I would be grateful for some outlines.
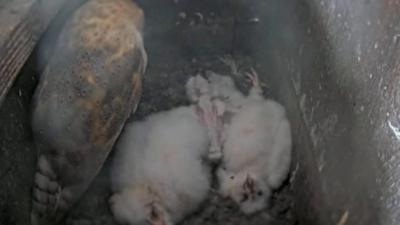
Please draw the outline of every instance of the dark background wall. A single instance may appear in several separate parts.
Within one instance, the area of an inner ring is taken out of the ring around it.
[[[400,2],[387,0],[377,1],[348,1],[344,0],[328,1],[310,0],[308,1],[260,1],[252,10],[260,18],[260,22],[247,37],[244,46],[264,69],[264,74],[271,77],[271,87],[278,98],[286,105],[292,119],[296,150],[296,160],[294,166],[294,184],[297,214],[308,221],[304,224],[334,224],[347,217],[347,224],[400,224],[399,199],[399,131],[400,122],[399,111],[400,91],[399,60]]]
[[[267,85],[266,90],[267,94],[283,103],[287,108],[292,125],[295,146],[291,189],[294,199],[295,211],[302,224],[342,225],[340,219],[351,225],[372,224],[397,225],[400,221],[399,173],[400,119],[399,115],[400,93],[399,59],[400,31],[400,2],[393,0],[374,1],[370,0],[238,0],[234,1],[218,0],[211,1],[174,0],[140,0],[143,7],[149,10],[152,17],[148,22],[145,34],[145,39],[150,56],[150,74],[145,80],[155,89],[167,90],[158,94],[146,85],[144,100],[160,107],[151,108],[151,104],[144,104],[138,115],[169,107],[183,101],[182,92],[170,88],[181,86],[187,75],[194,74],[201,59],[223,54],[249,57]],[[29,224],[30,190],[36,155],[29,125],[30,97],[36,83],[34,78],[37,64],[34,55],[25,67],[0,110],[0,224]],[[192,15],[197,11],[203,14],[216,13],[215,20],[208,26],[194,26],[177,24],[180,20],[179,12],[189,12],[195,22],[199,19]],[[96,182],[101,182],[105,177],[100,175]],[[176,101],[170,101],[172,95]]]
[[[36,158],[36,150],[33,144],[33,140],[30,127],[30,100],[36,81],[31,71],[32,67],[28,66],[23,69],[21,74],[0,109],[0,225],[19,224],[29,224],[30,197]]]

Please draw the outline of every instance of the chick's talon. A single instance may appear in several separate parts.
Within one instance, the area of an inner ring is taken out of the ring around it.
[[[254,69],[254,67],[253,69],[252,67],[250,72],[246,72],[247,79],[248,78],[249,78],[253,86],[253,87],[258,88],[262,87],[261,86],[258,74]]]

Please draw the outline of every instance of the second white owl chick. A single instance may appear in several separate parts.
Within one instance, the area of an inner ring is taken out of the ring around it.
[[[279,104],[271,100],[260,100],[246,103],[239,112],[235,114],[226,130],[226,138],[223,148],[223,162],[217,172],[217,176],[220,184],[220,191],[224,196],[231,197],[240,207],[243,212],[250,215],[267,207],[271,191],[279,187],[287,176],[289,169],[291,157],[291,134],[289,121],[286,117],[284,108]]]
[[[272,191],[280,186],[288,174],[291,160],[291,148],[292,144],[290,124],[286,116],[285,109],[277,102],[263,98],[261,89],[257,73],[252,69],[251,73],[246,73],[253,85],[247,97],[240,102],[240,106],[234,114],[224,130],[225,137],[223,147],[223,159],[222,164],[218,170],[217,175],[220,186],[220,191],[224,196],[231,197],[240,207],[243,212],[247,214],[251,214],[266,208]]]
[[[114,216],[121,223],[133,225],[151,224],[156,225],[171,225],[180,221],[189,213],[194,211],[206,197],[210,188],[210,167],[202,162],[202,157],[206,155],[209,141],[206,127],[199,121],[198,116],[192,107],[180,107],[169,111],[162,112],[149,116],[144,122],[136,122],[127,125],[118,143],[111,173],[113,194],[110,200],[110,206]]]

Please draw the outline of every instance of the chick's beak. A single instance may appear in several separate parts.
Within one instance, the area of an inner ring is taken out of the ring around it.
[[[147,206],[149,210],[148,212],[147,221],[149,225],[168,225],[165,218],[165,214],[155,202],[151,202],[153,203],[149,203]]]
[[[246,179],[244,183],[244,188],[245,190],[249,190],[251,194],[252,193],[254,192],[254,182],[253,177],[252,179],[250,175],[248,175],[247,174]]]

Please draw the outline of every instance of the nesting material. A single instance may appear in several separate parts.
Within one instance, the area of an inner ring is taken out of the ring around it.
[[[135,121],[140,120],[151,114],[161,111],[170,109],[182,105],[189,105],[190,103],[185,95],[186,91],[182,81],[188,80],[191,75],[195,75],[200,71],[214,71],[215,73],[227,75],[232,73],[230,68],[224,63],[217,57],[211,57],[199,58],[195,62],[182,60],[177,62],[178,69],[174,66],[160,64],[148,67],[148,72],[144,78],[144,85],[143,96],[137,112],[131,121]],[[296,220],[292,212],[292,199],[289,180],[285,180],[283,186],[272,193],[269,207],[254,215],[248,216],[241,212],[237,204],[229,198],[222,197],[218,192],[218,182],[214,176],[211,183],[211,190],[207,198],[200,206],[200,208],[191,214],[183,221],[178,224],[191,225],[208,225],[233,224],[237,225],[246,224],[263,225],[267,224],[288,225],[292,225],[296,224]],[[110,176],[110,160],[95,181],[85,196],[69,216],[66,224],[70,225],[89,224],[118,224],[113,218],[108,205],[108,199],[111,195],[110,184],[109,182]],[[238,89],[244,93],[251,88],[251,83],[244,77],[232,76]],[[253,65],[257,70],[258,66],[253,64],[250,58],[238,56],[236,61],[241,70],[248,71]],[[270,96],[268,89],[264,89],[264,95]],[[214,174],[217,168],[212,168]],[[260,82],[268,83],[264,79]],[[114,155],[109,158],[112,160]]]

